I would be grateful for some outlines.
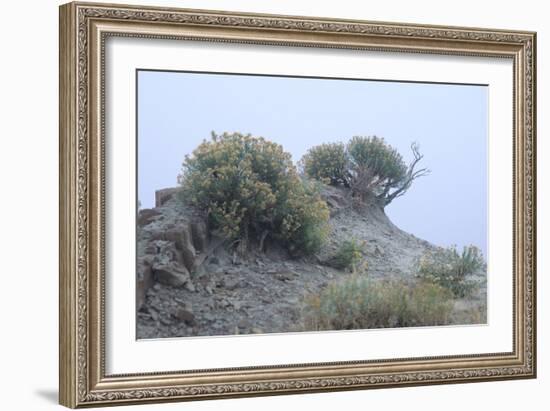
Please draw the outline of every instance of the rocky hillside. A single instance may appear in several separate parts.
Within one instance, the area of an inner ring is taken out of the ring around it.
[[[412,278],[412,268],[417,258],[435,246],[399,229],[390,221],[381,208],[374,206],[367,206],[360,210],[352,206],[343,189],[328,187],[322,193],[331,210],[329,241],[317,255],[304,258],[293,258],[275,242],[266,241],[264,251],[253,250],[244,258],[230,252],[228,244],[209,231],[206,223],[197,211],[182,206],[175,194],[175,188],[157,191],[155,208],[140,210],[138,218],[138,261],[137,299],[138,311],[137,331],[140,338],[285,332],[301,329],[300,313],[304,299],[313,293],[317,293],[330,283],[351,276],[349,272],[332,268],[330,262],[339,245],[345,240],[355,238],[363,243],[363,258],[368,263],[367,274],[373,278]]]

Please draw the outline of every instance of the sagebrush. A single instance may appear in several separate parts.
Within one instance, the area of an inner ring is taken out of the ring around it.
[[[261,244],[268,235],[282,241],[292,251],[308,253],[316,251],[322,243],[328,232],[327,224],[329,213],[327,205],[321,198],[316,186],[300,178],[289,153],[285,152],[281,145],[274,143],[263,138],[239,133],[226,133],[219,135],[212,133],[211,140],[205,140],[184,160],[178,180],[182,187],[181,198],[207,213],[209,220],[213,227],[219,229],[222,235],[239,243],[243,248],[247,248],[251,239],[257,239]]]
[[[301,160],[300,164],[305,174],[311,178],[321,181],[327,184],[336,185],[342,185],[349,186],[349,181],[348,158],[345,145],[342,143],[330,143],[319,145],[311,148],[305,156]]]
[[[330,285],[318,294],[307,298],[302,313],[302,326],[308,330],[364,329],[377,328],[421,326],[444,325],[451,323],[451,314],[453,307],[452,294],[444,288],[436,284],[422,281],[412,284],[404,281],[374,281],[364,276],[354,275],[352,277]]]
[[[408,166],[404,161],[400,153],[382,138],[375,136],[355,136],[345,145],[341,143],[324,144],[311,148],[303,157],[300,162],[303,172],[310,177],[332,185],[342,185],[351,189],[353,195],[364,203],[369,197],[377,200],[384,207],[396,198],[406,193],[415,179],[429,174],[429,170],[425,168],[417,169],[417,165],[423,158],[416,143],[410,144],[414,159]]]

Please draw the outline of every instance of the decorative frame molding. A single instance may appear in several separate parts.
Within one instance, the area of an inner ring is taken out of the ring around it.
[[[205,399],[271,394],[279,394],[480,381],[519,378],[534,378],[536,374],[536,119],[536,33],[525,32],[324,19],[314,18],[83,3],[68,3],[60,8],[60,403],[69,407],[96,406],[159,401]],[[414,53],[488,56],[514,59],[514,235],[515,239],[514,272],[514,352],[479,355],[312,364],[113,376],[105,375],[104,358],[104,129],[104,41],[109,36],[121,36],[296,46],[381,50]]]

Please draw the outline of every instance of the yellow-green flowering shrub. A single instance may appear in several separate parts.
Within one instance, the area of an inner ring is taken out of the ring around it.
[[[267,234],[283,241],[292,251],[310,253],[319,248],[324,238],[329,214],[327,206],[313,186],[300,178],[292,162],[290,154],[285,152],[280,145],[259,137],[237,133],[225,133],[221,135],[213,134],[211,139],[203,141],[183,163],[179,181],[182,187],[182,198],[200,209],[206,211],[213,226],[219,229],[226,238],[237,240],[246,244]]]

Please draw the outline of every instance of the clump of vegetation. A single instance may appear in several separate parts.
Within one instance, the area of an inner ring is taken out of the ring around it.
[[[348,171],[348,159],[345,145],[342,143],[331,143],[327,144],[322,144],[311,148],[301,161],[301,166],[305,174],[311,178],[321,181],[327,184],[336,185],[347,185],[349,180]]]
[[[377,282],[362,276],[355,275],[350,278],[330,285],[319,294],[308,298],[302,313],[302,326],[308,330],[362,329],[377,328],[444,325],[451,323],[451,314],[453,307],[452,294],[441,286],[428,282],[421,281],[412,285],[402,281],[393,281]]]
[[[311,148],[301,160],[303,172],[309,177],[320,180],[332,185],[342,185],[351,189],[353,195],[364,203],[367,197],[374,197],[384,207],[390,203],[396,198],[406,193],[415,179],[429,174],[429,170],[425,168],[417,169],[417,165],[423,158],[416,143],[410,144],[414,159],[408,166],[398,151],[386,143],[384,139],[374,136],[369,137],[357,136],[351,139],[347,145],[339,144],[324,144]]]
[[[327,223],[329,218],[329,210],[325,201],[321,199],[319,189],[317,185],[307,180],[302,180],[294,176],[289,190],[285,200],[281,202],[280,206],[277,210],[277,218],[274,227],[276,227],[274,234],[276,238],[282,239],[292,253],[297,254],[302,253],[311,254],[319,250],[327,238],[330,231]]]
[[[487,307],[486,300],[478,300],[480,301],[475,301],[472,305],[464,307],[455,308],[452,314],[452,324],[487,324]]]
[[[442,248],[426,254],[419,259],[416,276],[423,280],[439,285],[451,291],[455,297],[463,298],[471,294],[477,288],[477,283],[471,279],[472,275],[477,273],[481,270],[485,269],[485,263],[480,249],[472,245],[463,248],[460,254],[456,247]]]
[[[190,156],[186,156],[178,180],[182,188],[181,193],[182,199],[207,212],[210,223],[226,237],[240,244],[241,249],[246,249],[251,239],[258,239],[261,245],[268,235],[281,240],[292,251],[311,253],[319,248],[328,232],[327,224],[329,213],[327,205],[321,198],[315,184],[310,184],[299,176],[290,156],[280,145],[259,137],[237,133],[226,133],[219,135],[212,133],[211,139],[203,141]]]
[[[343,269],[348,269],[355,273],[358,265],[362,261],[363,248],[363,244],[354,238],[344,241],[339,247],[334,257],[330,261],[331,265],[336,268]]]

